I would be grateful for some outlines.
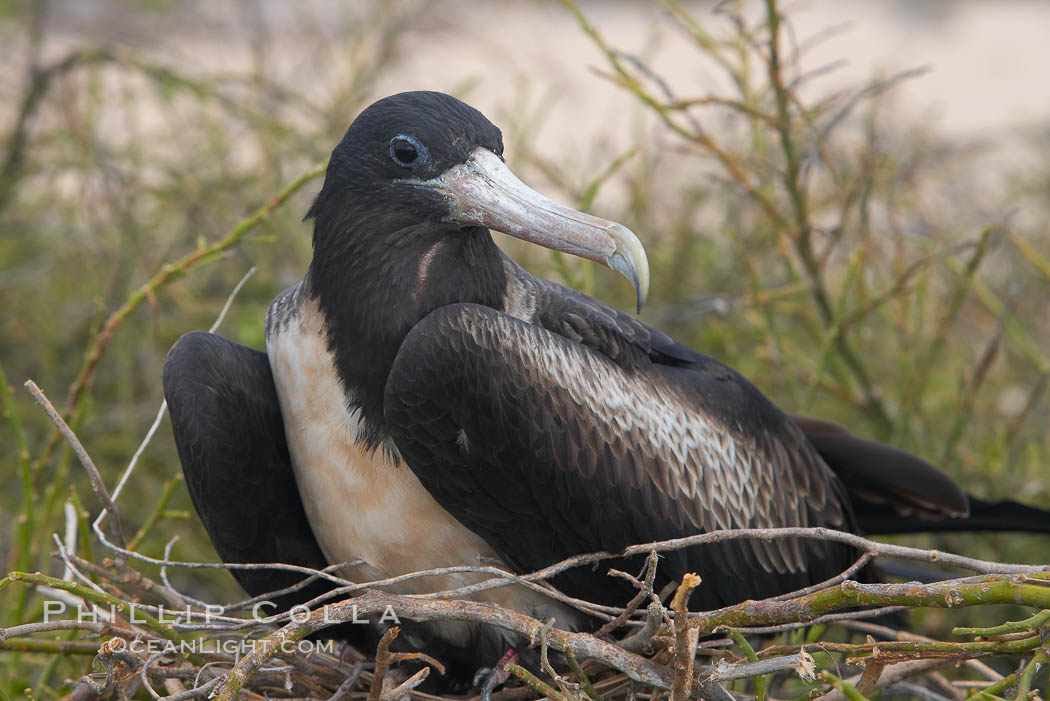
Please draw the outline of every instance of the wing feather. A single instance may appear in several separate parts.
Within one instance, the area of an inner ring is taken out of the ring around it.
[[[725,528],[823,525],[850,529],[850,515],[835,478],[795,425],[740,376],[701,355],[671,347],[673,342],[635,321],[613,344],[615,318],[598,308],[599,331],[584,335],[586,312],[572,317],[573,338],[477,305],[453,305],[437,310],[420,322],[403,342],[386,386],[385,417],[401,455],[436,499],[459,520],[486,539],[507,561],[523,569],[536,569],[570,555]],[[674,579],[689,570],[708,576],[710,584],[701,596],[711,607],[779,592],[829,577],[849,564],[852,553],[835,544],[784,540],[772,542],[733,541],[667,556],[663,574]],[[615,599],[613,583],[600,572],[574,572],[564,583],[584,596]],[[513,525],[497,515],[501,511],[517,514]],[[548,307],[543,325],[558,327]],[[466,450],[457,439],[461,432],[469,436]],[[573,339],[597,339],[598,348]],[[603,351],[614,345],[616,358]],[[673,364],[653,361],[673,357]]]

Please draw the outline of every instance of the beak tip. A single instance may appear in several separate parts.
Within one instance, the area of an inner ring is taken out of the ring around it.
[[[643,307],[647,300],[649,292],[649,273],[647,260],[645,266],[641,271],[640,280],[633,280],[637,299],[637,314],[641,313]]]
[[[618,225],[615,234],[617,245],[615,252],[607,260],[607,265],[623,275],[629,280],[635,290],[637,302],[637,314],[641,312],[648,296],[650,280],[648,262],[644,248],[633,233],[624,227]]]
[[[649,289],[648,280],[648,276],[643,274],[645,276],[631,275],[628,276],[636,294],[637,309],[636,313],[640,314],[647,300]]]

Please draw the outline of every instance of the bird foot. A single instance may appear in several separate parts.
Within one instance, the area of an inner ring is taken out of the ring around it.
[[[473,682],[475,687],[480,687],[480,701],[491,701],[492,692],[499,686],[506,682],[511,673],[506,669],[508,664],[516,663],[520,660],[518,654],[512,649],[508,649],[493,668],[481,668],[475,674]]]

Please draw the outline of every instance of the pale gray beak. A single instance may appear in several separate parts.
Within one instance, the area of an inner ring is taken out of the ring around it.
[[[520,181],[498,156],[486,148],[475,148],[466,162],[450,168],[437,178],[419,184],[441,193],[451,200],[451,220],[465,224],[480,225],[548,248],[602,263],[627,277],[635,289],[639,313],[647,297],[649,285],[649,269],[645,250],[636,235],[621,224],[585,214],[559,204],[541,195]]]

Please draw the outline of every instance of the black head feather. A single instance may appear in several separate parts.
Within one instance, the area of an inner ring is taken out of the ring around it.
[[[359,204],[363,199],[375,201],[396,199],[402,208],[418,218],[439,218],[445,215],[444,198],[412,187],[405,180],[429,180],[458,164],[464,163],[473,149],[480,146],[503,156],[502,133],[480,111],[453,97],[439,92],[418,91],[401,93],[379,100],[367,108],[356,118],[332,153],[322,190],[308,213],[308,218],[322,218],[331,208],[343,208],[352,201]],[[415,146],[420,157],[410,165],[399,160],[396,142]]]
[[[382,99],[365,109],[354,121],[332,153],[323,186],[307,216],[314,220],[314,255],[306,281],[308,292],[317,299],[327,322],[328,344],[351,402],[363,411],[373,444],[381,440],[382,398],[386,376],[403,338],[418,320],[442,305],[463,301],[499,307],[507,285],[500,253],[487,229],[447,222],[449,203],[443,195],[405,181],[426,181],[467,160],[474,148],[482,147],[502,156],[502,133],[477,110],[451,96],[435,92],[406,92]],[[427,260],[426,285],[420,285],[421,262]]]

